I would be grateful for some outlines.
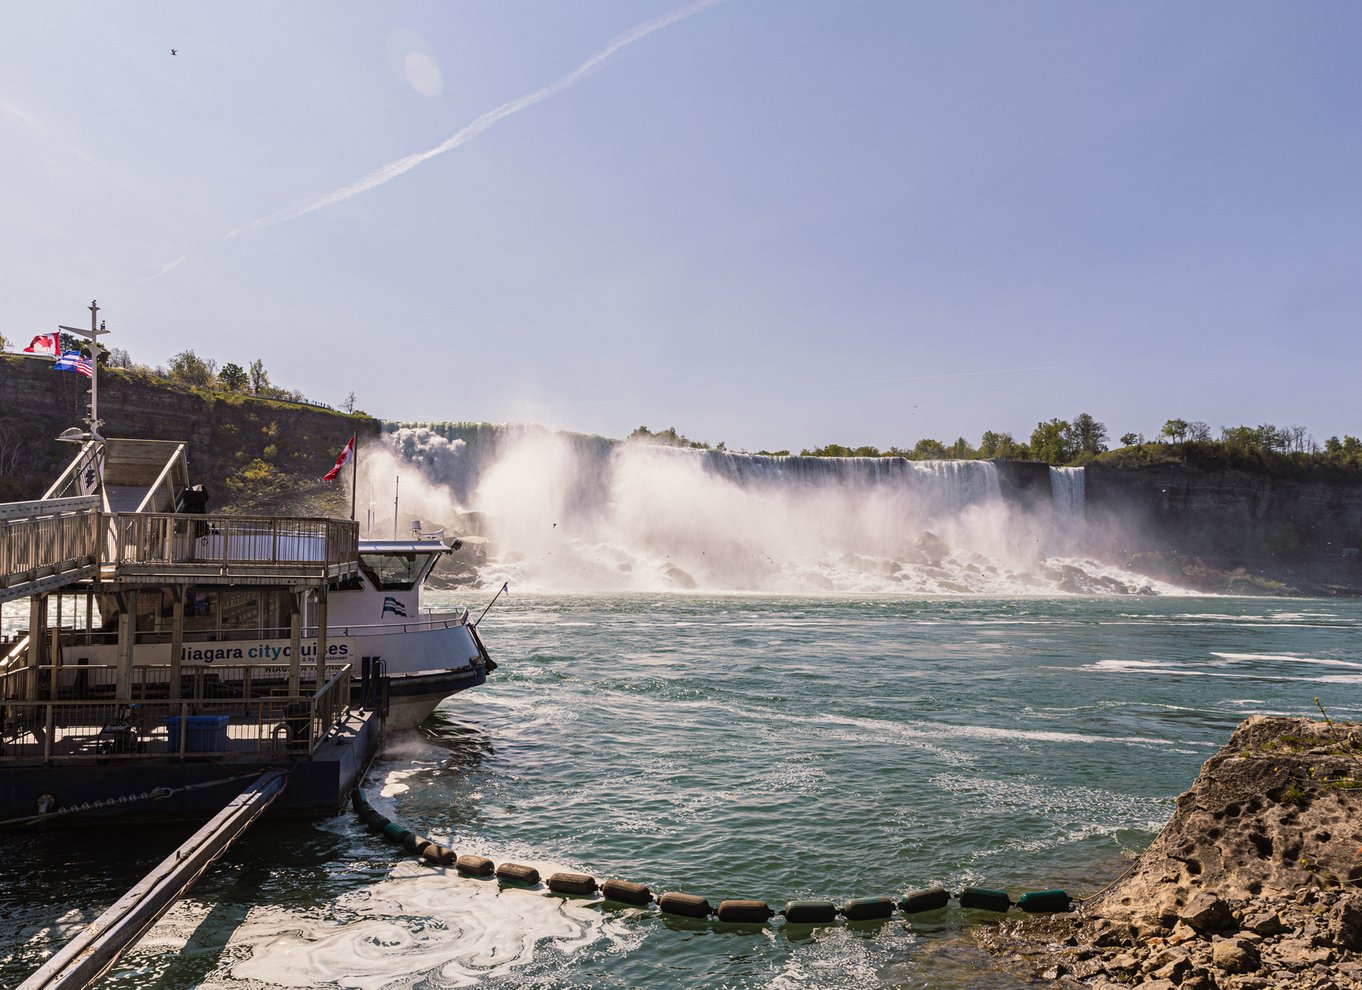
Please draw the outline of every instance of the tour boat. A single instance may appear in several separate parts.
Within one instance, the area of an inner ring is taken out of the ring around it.
[[[439,560],[454,549],[439,536],[415,533],[407,540],[358,540],[356,524],[351,520],[206,514],[202,489],[190,488],[185,445],[168,441],[104,438],[88,441],[44,500],[87,499],[97,504],[101,564],[88,576],[49,594],[59,613],[50,653],[55,654],[55,686],[60,696],[94,700],[120,693],[119,666],[136,666],[139,696],[151,699],[183,696],[168,686],[187,677],[237,691],[246,677],[257,695],[272,685],[297,687],[301,670],[316,671],[320,682],[327,667],[350,665],[355,700],[381,706],[389,730],[410,729],[424,720],[445,697],[483,683],[494,666],[466,609],[450,613],[426,612],[422,589]],[[15,672],[24,660],[16,649],[0,666]]]

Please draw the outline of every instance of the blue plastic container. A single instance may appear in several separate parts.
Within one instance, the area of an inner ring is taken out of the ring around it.
[[[185,742],[185,753],[214,753],[228,751],[228,731],[229,715],[217,715],[215,716],[189,716]],[[169,750],[171,754],[180,753],[181,717],[172,716],[166,719]]]

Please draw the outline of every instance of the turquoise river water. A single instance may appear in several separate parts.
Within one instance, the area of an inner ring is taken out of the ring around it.
[[[468,853],[643,882],[654,888],[723,897],[848,899],[941,884],[1094,892],[1117,875],[1169,817],[1173,801],[1241,719],[1253,713],[1314,714],[1317,695],[1335,717],[1362,718],[1362,604],[1355,601],[1157,597],[1009,599],[781,598],[694,596],[515,597],[498,604],[481,629],[501,668],[484,687],[448,700],[417,734],[393,740],[364,784],[370,800],[393,819]],[[916,919],[818,928],[724,926],[512,890],[418,864],[346,815],[328,822],[258,824],[102,982],[103,987],[858,988],[1013,987],[1023,985],[975,948],[970,934],[996,917],[952,908]],[[0,985],[14,985],[190,832],[184,825],[132,830],[94,828],[5,836],[0,878]]]

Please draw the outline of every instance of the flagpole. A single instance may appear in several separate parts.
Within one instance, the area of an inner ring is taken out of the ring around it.
[[[497,593],[487,607],[483,611],[472,625],[476,627],[481,620],[496,602],[502,594],[508,592],[508,582],[505,582],[502,588]]]
[[[96,300],[92,300],[89,308],[91,312],[91,327],[89,331],[79,328],[62,325],[57,326],[59,331],[64,331],[89,340],[91,353],[91,382],[89,423],[91,439],[97,441],[103,441],[98,429],[103,425],[98,417],[97,404],[98,390],[97,386],[99,355],[101,348],[98,338],[108,333],[98,322],[99,307]],[[59,360],[62,355],[61,334],[57,333],[56,353]]]
[[[97,300],[93,300],[90,306],[91,316],[91,396],[90,427],[92,439],[101,439],[99,435],[99,428],[100,424],[97,412],[98,386],[98,360],[99,352],[97,318],[98,309]]]
[[[355,445],[352,452],[352,457],[354,461],[352,476],[352,493],[351,520],[356,521],[357,472],[358,454],[358,433],[357,429],[354,435],[355,439]]]

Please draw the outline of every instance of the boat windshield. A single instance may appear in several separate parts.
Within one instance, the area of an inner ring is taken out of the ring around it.
[[[359,558],[360,566],[377,590],[410,590],[423,576],[432,555],[427,553],[392,553],[372,554],[360,553]]]

